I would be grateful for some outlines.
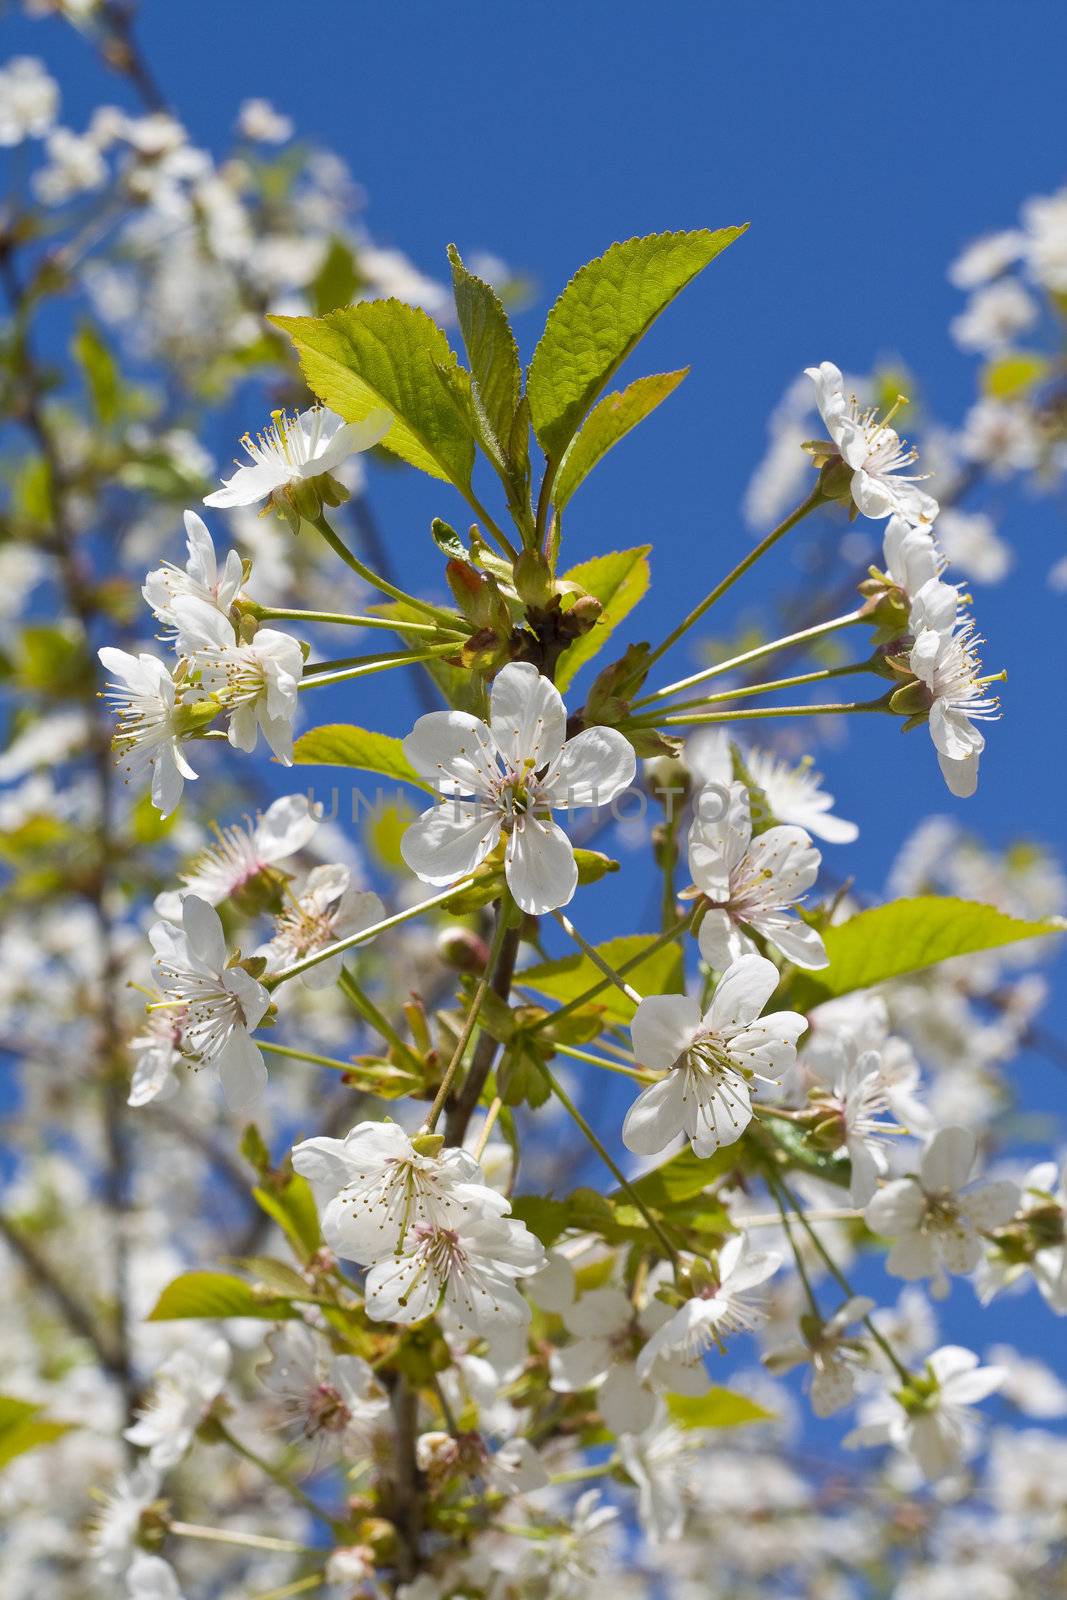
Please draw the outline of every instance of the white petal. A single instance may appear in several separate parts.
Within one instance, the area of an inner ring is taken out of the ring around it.
[[[448,794],[491,794],[493,782],[501,775],[497,755],[489,729],[482,720],[463,712],[452,710],[428,713],[417,720],[412,731],[403,741],[404,754],[415,769],[441,791]]]
[[[639,1003],[631,1024],[631,1032],[635,1057],[640,1064],[653,1070],[664,1070],[671,1067],[692,1042],[701,1021],[700,1008],[695,1000],[683,995],[648,996]]]
[[[929,1193],[944,1191],[955,1192],[963,1188],[967,1182],[975,1162],[977,1143],[974,1132],[962,1127],[946,1127],[935,1134],[923,1154],[920,1168],[923,1188]]]
[[[268,1076],[261,1052],[247,1033],[237,1028],[232,1034],[217,1059],[217,1063],[224,1096],[231,1111],[244,1112],[259,1101],[266,1087]]]
[[[479,803],[447,799],[424,813],[407,828],[401,840],[401,853],[407,865],[423,881],[433,884],[447,884],[471,871],[484,860],[496,844],[500,829],[500,815]]]
[[[780,975],[775,965],[757,954],[742,957],[728,967],[717,985],[707,1019],[710,1026],[718,1032],[748,1024],[758,1016],[778,985]]]
[[[597,1404],[605,1424],[616,1435],[642,1433],[654,1421],[656,1406],[654,1395],[638,1380],[634,1365],[629,1362],[621,1362],[612,1366],[599,1392]]]
[[[506,848],[506,876],[509,888],[519,906],[528,913],[538,915],[566,905],[572,899],[578,880],[578,871],[572,846],[566,834],[550,819],[543,820],[528,814],[517,821]]]
[[[727,912],[718,910],[713,906],[707,910],[701,921],[698,936],[698,943],[701,956],[708,965],[717,970],[728,968],[734,961],[748,954],[755,953],[755,947],[752,941],[732,920]]]
[[[319,820],[308,797],[302,794],[293,794],[274,801],[258,820],[255,830],[255,846],[260,860],[267,864],[277,863],[303,848],[310,840],[318,826]]]
[[[190,950],[198,961],[211,971],[220,972],[225,966],[227,959],[226,943],[221,921],[217,911],[205,901],[195,895],[190,894],[185,897],[182,907],[183,928]]]
[[[827,966],[829,961],[821,935],[800,918],[784,912],[761,913],[751,918],[751,926],[796,966],[809,970],[818,970]]]
[[[636,1154],[649,1155],[657,1154],[682,1132],[684,1127],[684,1074],[679,1071],[670,1073],[666,1078],[642,1091],[627,1113],[622,1130],[622,1139],[625,1146]]]
[[[633,748],[625,736],[614,729],[596,726],[585,730],[566,742],[559,757],[553,764],[542,785],[542,791],[548,804],[554,807],[603,806],[633,783],[636,773],[636,758]]]
[[[789,905],[798,900],[815,882],[822,857],[803,828],[787,825],[776,825],[752,841],[747,855],[755,876],[762,876],[767,886],[759,892],[766,904]]]
[[[593,1337],[614,1335],[628,1326],[632,1311],[630,1300],[622,1290],[609,1285],[588,1291],[564,1313],[563,1320],[568,1330],[578,1338],[588,1339]]]
[[[565,740],[567,713],[562,699],[556,687],[530,663],[509,663],[498,674],[493,684],[490,699],[490,726],[494,739],[505,759],[513,769],[519,769],[530,759],[536,769],[552,763],[561,752]]]

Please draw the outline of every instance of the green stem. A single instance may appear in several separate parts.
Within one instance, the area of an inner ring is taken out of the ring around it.
[[[422,1064],[413,1050],[402,1038],[396,1029],[378,1007],[361,988],[347,968],[343,967],[338,981],[339,987],[368,1025],[381,1034],[408,1068],[421,1076]]]
[[[345,665],[343,661],[316,664],[311,673],[300,680],[298,690],[324,686],[366,676],[378,672],[420,663],[448,655],[455,655],[460,645],[454,640],[419,652],[411,651],[388,653],[379,656],[343,658],[352,664]]]
[[[776,1179],[768,1172],[767,1181],[778,1210],[783,1227],[811,1310],[816,1319],[821,1323],[823,1317],[798,1245],[795,1239],[784,1198]]]
[[[350,614],[299,609],[275,608],[256,605],[247,609],[260,621],[288,620],[385,630],[396,632],[396,622],[384,617],[365,614]],[[436,636],[443,630],[437,623],[404,622],[404,632],[421,633]],[[465,637],[456,625],[456,637]]]
[[[764,644],[666,686],[632,703],[632,708],[636,709],[691,687],[701,682],[747,665],[765,656],[809,641],[864,620],[862,608],[839,617]]]
[[[742,698],[748,698],[780,690],[833,679],[872,670],[870,660],[851,662],[835,667],[816,669],[810,672],[761,683],[744,685],[685,701],[675,702],[663,709],[670,714]],[[646,711],[645,716],[655,720],[660,713]]]
[[[527,1031],[533,1033],[552,1025],[593,1001],[614,982],[614,978],[606,978],[555,1010],[532,1023]],[[644,950],[620,965],[617,976],[623,977],[659,950],[683,935],[689,930],[696,912],[661,934]]]
[[[646,1221],[650,1229],[657,1237],[673,1264],[677,1266],[677,1252],[658,1221],[649,1210],[642,1199],[610,1155],[582,1113],[566,1093],[547,1065],[542,1063],[541,1069],[553,1092],[622,1189]]]
[[[505,892],[497,907],[497,918],[490,949],[483,972],[476,989],[461,1032],[424,1125],[427,1131],[432,1132],[448,1099],[455,1077],[475,1030],[485,999],[495,975],[508,926],[508,914],[510,898]]]
[[[276,973],[264,977],[261,981],[268,990],[273,990],[282,983],[339,954],[356,947],[429,910],[436,908],[455,895],[470,887],[475,879],[469,875],[431,897],[345,938],[310,954]]]
[[[501,548],[512,561],[517,560],[519,552],[511,541],[482,505],[473,491],[463,490],[464,496],[486,530],[499,544]]]
[[[682,621],[650,655],[649,666],[661,657],[781,538],[824,500],[821,488],[817,485],[811,495],[762,540],[732,570]]]
[[[407,606],[410,606],[451,630],[463,629],[463,623],[457,614],[446,611],[407,593],[372,571],[348,548],[326,520],[323,513],[311,523],[346,565],[365,581],[385,594]]]
[[[292,1600],[292,1597],[308,1593],[322,1586],[326,1581],[324,1572],[315,1572],[275,1589],[255,1595],[251,1600]]]
[[[627,1077],[644,1085],[657,1081],[655,1075],[641,1071],[636,1068],[630,1068],[619,1062],[608,1061],[595,1054],[576,1047],[555,1042],[554,1047],[556,1051],[570,1058],[592,1064],[598,1067]]]
[[[786,716],[809,716],[874,712],[885,712],[887,708],[885,697],[867,702],[818,704],[814,705],[742,709],[703,714],[692,712],[672,716],[633,719],[629,718],[617,724],[623,733],[629,727],[694,725],[727,721],[761,719]]]
[[[296,1048],[280,1045],[258,1037],[256,1041],[259,1048],[271,1054],[348,1073],[358,1070],[358,1064],[353,1061],[344,1061]]]
[[[182,1521],[172,1521],[167,1524],[167,1532],[177,1536],[281,1553],[322,1555],[322,1549],[291,1540],[227,1529],[218,1529]]]
[[[642,1002],[642,995],[627,983],[624,979],[578,931],[568,917],[561,910],[557,909],[551,913],[564,931],[579,947],[595,966],[637,1006]]]

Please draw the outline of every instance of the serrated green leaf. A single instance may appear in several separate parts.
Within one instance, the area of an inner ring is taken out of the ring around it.
[[[769,1411],[746,1396],[721,1386],[713,1386],[702,1396],[687,1396],[670,1393],[666,1394],[666,1403],[672,1420],[681,1428],[731,1428],[759,1422],[776,1421],[775,1413]]]
[[[453,244],[448,249],[458,319],[472,372],[484,410],[505,459],[509,456],[511,435],[521,396],[522,372],[518,349],[505,309],[490,285],[468,271]]]
[[[652,546],[644,545],[627,550],[605,553],[578,565],[563,575],[562,580],[575,583],[601,602],[602,611],[592,629],[580,637],[561,654],[556,673],[556,682],[561,691],[565,691],[583,665],[599,653],[616,627],[642,599],[649,586],[650,570],[647,558]]]
[[[409,464],[464,491],[469,490],[474,458],[474,437],[468,395],[463,405],[463,389],[470,381],[449,346],[446,335],[424,311],[396,300],[375,300],[339,309],[319,318],[275,316],[268,319],[293,338],[308,385],[317,396],[348,421],[362,421],[376,408],[388,408],[395,421],[381,444]]]
[[[583,951],[572,955],[526,968],[518,974],[516,981],[562,1003],[569,1002],[603,980],[604,973]],[[626,980],[641,994],[681,993],[683,982],[683,955],[677,943],[659,947],[627,971]],[[645,949],[658,943],[661,935],[624,935],[595,947],[603,960],[616,970],[639,955]],[[619,988],[613,984],[598,996],[597,1002],[611,1020],[630,1021],[636,1007]]]
[[[743,232],[743,228],[660,234],[615,244],[576,273],[551,310],[531,364],[527,391],[535,434],[550,461],[559,462],[587,412],[648,328],[682,288]]]
[[[286,1235],[298,1255],[304,1259],[309,1258],[322,1244],[317,1210],[312,1190],[305,1178],[292,1172],[282,1188],[255,1187],[252,1191],[253,1197],[262,1210],[274,1220]]]
[[[665,400],[688,374],[688,367],[673,372],[642,377],[636,380],[623,390],[605,395],[596,405],[566,451],[555,484],[553,498],[557,511],[562,511],[578,487],[609,450]]]
[[[738,1165],[738,1155],[734,1146],[726,1146],[707,1158],[699,1158],[690,1147],[678,1153],[656,1168],[631,1182],[630,1188],[645,1204],[658,1211],[670,1212],[672,1208],[701,1194],[708,1186]],[[623,1191],[617,1191],[617,1198],[624,1198]]]
[[[208,1271],[192,1271],[180,1275],[163,1290],[147,1319],[151,1321],[240,1317],[251,1317],[267,1320],[281,1320],[293,1318],[299,1314],[288,1299],[264,1294],[242,1279],[230,1274]]]
[[[411,784],[430,793],[430,787],[417,773],[405,756],[401,739],[353,725],[333,724],[310,730],[297,739],[293,748],[293,762],[297,764],[343,766],[375,773]]]
[[[921,970],[948,959],[1000,947],[1067,929],[1067,921],[1057,917],[1036,921],[1021,921],[991,906],[950,897],[923,896],[895,901],[863,912],[823,931],[830,966],[820,971],[797,973],[789,983],[789,1004],[805,1012],[820,1002]]]

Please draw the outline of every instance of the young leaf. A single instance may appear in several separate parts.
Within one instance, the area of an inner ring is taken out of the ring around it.
[[[699,1157],[688,1147],[631,1183],[631,1189],[649,1208],[669,1214],[674,1207],[699,1195],[710,1185],[740,1164],[737,1149],[727,1145],[708,1158]],[[623,1191],[616,1191],[615,1199],[625,1199]]]
[[[688,367],[670,373],[653,375],[637,379],[624,390],[606,395],[598,402],[569,446],[561,464],[555,485],[553,499],[557,511],[561,511],[579,486],[608,451],[674,391],[688,373]]]
[[[411,784],[428,791],[430,786],[421,779],[404,755],[402,741],[398,738],[352,725],[334,724],[310,730],[298,738],[293,749],[294,764],[344,766],[375,773]]]
[[[820,971],[795,975],[790,987],[790,1006],[806,1011],[820,1002],[923,969],[949,958],[995,948],[1067,929],[1067,922],[1058,916],[1034,922],[1018,920],[988,905],[949,897],[925,896],[894,901],[861,913],[823,932],[830,966]]]
[[[39,1403],[22,1400],[12,1396],[0,1395],[0,1468],[29,1451],[53,1442],[76,1427],[77,1423],[54,1420],[41,1416],[43,1408]]]
[[[301,1175],[292,1172],[282,1188],[255,1187],[252,1191],[253,1197],[262,1210],[274,1220],[286,1235],[298,1256],[305,1259],[314,1254],[321,1244],[321,1236],[316,1205],[311,1187]]]
[[[596,556],[564,573],[562,580],[573,582],[600,601],[603,608],[594,626],[570,645],[560,656],[555,680],[562,693],[566,690],[582,666],[599,652],[615,628],[642,599],[649,586],[650,570],[647,558],[652,546],[640,546],[630,549]]]
[[[242,1279],[230,1274],[207,1271],[192,1271],[180,1275],[164,1289],[146,1320],[156,1321],[192,1318],[202,1319],[240,1317],[252,1317],[267,1320],[290,1319],[299,1315],[288,1299],[263,1294]]]
[[[667,1407],[673,1421],[682,1428],[729,1428],[759,1422],[775,1421],[775,1415],[746,1396],[721,1386],[713,1386],[702,1396],[688,1396],[670,1393],[666,1397]]]
[[[521,395],[522,371],[517,345],[504,308],[492,287],[466,269],[455,246],[451,244],[448,249],[457,314],[473,376],[487,417],[505,458],[509,457],[511,435]]]
[[[577,272],[552,308],[529,370],[528,394],[535,433],[549,461],[558,463],[586,414],[631,350],[679,291],[745,230],[737,226],[722,229],[662,234],[617,243]]]
[[[604,973],[586,954],[578,952],[572,955],[526,968],[517,975],[517,982],[562,1003],[569,1002],[603,980]],[[680,947],[672,944],[658,949],[627,972],[626,978],[638,992],[654,994],[681,992],[684,961]],[[625,963],[640,955],[645,948],[657,942],[660,935],[624,935],[595,947],[598,953],[616,972]],[[613,983],[596,998],[611,1020],[630,1021],[636,1007]]]
[[[395,420],[382,445],[411,465],[464,491],[469,490],[474,458],[474,439],[468,392],[465,406],[461,398],[469,377],[450,349],[446,335],[425,312],[394,299],[361,302],[318,318],[276,316],[268,319],[292,337],[309,388],[347,421],[360,421],[377,408],[388,408]]]

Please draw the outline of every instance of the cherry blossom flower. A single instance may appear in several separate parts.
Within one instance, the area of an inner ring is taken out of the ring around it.
[[[377,1260],[366,1273],[365,1310],[371,1319],[411,1325],[433,1314],[442,1300],[459,1326],[480,1334],[498,1324],[522,1325],[530,1321],[530,1308],[513,1281],[536,1272],[544,1263],[544,1248],[517,1219],[471,1208],[451,1228],[433,1223],[416,1223],[407,1233],[405,1254]]]
[[[164,999],[159,1008],[177,1010],[181,1015],[181,1050],[187,1061],[216,1064],[228,1106],[241,1111],[256,1101],[265,1085],[267,1076],[261,1053],[249,1035],[262,1019],[269,1003],[269,992],[241,967],[230,965],[221,921],[216,910],[191,893],[183,902],[181,927],[164,920],[152,926],[149,935],[156,956],[155,975]]]
[[[737,1234],[728,1239],[719,1252],[717,1278],[712,1280],[704,1291],[689,1300],[655,1332],[637,1358],[638,1378],[645,1378],[661,1356],[673,1356],[690,1365],[699,1362],[706,1351],[732,1333],[752,1331],[766,1319],[766,1312],[753,1291],[773,1275],[781,1264],[781,1256],[774,1252],[751,1252],[747,1234]]]
[[[742,752],[745,767],[756,786],[762,790],[772,816],[780,823],[797,825],[816,837],[833,843],[847,843],[857,839],[859,829],[855,823],[830,815],[835,798],[823,789],[821,775],[813,770],[809,757],[794,766],[773,752],[749,745]],[[728,787],[734,781],[730,736],[723,729],[712,729],[687,740],[686,762],[705,784],[713,783]]]
[[[373,410],[363,421],[346,423],[332,411],[318,405],[291,417],[280,411],[272,414],[272,424],[255,438],[246,433],[241,442],[250,459],[250,464],[237,463],[237,471],[222,487],[205,498],[204,504],[216,507],[250,506],[273,496],[276,492],[334,471],[347,457],[370,449],[385,437],[393,423],[392,414],[382,409]]]
[[[9,59],[0,70],[0,147],[14,147],[27,138],[42,138],[53,125],[59,108],[59,90],[56,82],[45,69],[41,61],[34,57],[19,56]]]
[[[216,832],[216,842],[198,854],[187,871],[181,875],[181,887],[175,891],[163,891],[154,901],[158,915],[173,921],[180,918],[182,899],[191,892],[214,907],[241,891],[309,843],[320,823],[315,808],[306,795],[294,794],[277,799],[253,822],[249,819]]]
[[[185,596],[173,601],[172,610],[189,648],[189,662],[206,692],[216,695],[229,711],[228,741],[235,748],[249,753],[255,749],[260,730],[275,757],[284,765],[292,765],[293,726],[304,659],[299,642],[278,629],[260,628],[249,642],[238,642],[228,619],[200,598]]]
[[[851,1164],[850,1200],[857,1208],[866,1205],[876,1191],[878,1180],[888,1170],[883,1133],[898,1131],[896,1124],[882,1119],[889,1110],[889,1095],[880,1055],[875,1049],[860,1050],[854,1038],[839,1034],[830,1048],[809,1054],[805,1060],[818,1081],[809,1096],[820,1119],[813,1132],[821,1147],[845,1153]]]
[[[666,1076],[643,1090],[627,1114],[622,1131],[623,1143],[637,1154],[656,1154],[684,1131],[697,1155],[705,1157],[738,1139],[752,1119],[751,1093],[754,1082],[777,1083],[796,1061],[796,1042],[807,1026],[806,1018],[794,1011],[759,1015],[778,985],[780,975],[774,964],[757,955],[744,955],[733,962],[720,979],[708,1010],[702,1015],[697,1001],[682,995],[649,996],[640,1002],[631,1025],[635,1056],[643,1066],[666,1072]]]
[[[822,937],[790,910],[816,879],[821,857],[804,828],[782,825],[772,827],[753,839],[750,800],[745,784],[737,782],[726,788],[712,783],[697,795],[688,841],[689,867],[696,889],[711,902],[699,926],[700,955],[714,968],[723,969],[740,956],[757,950],[751,934],[759,934],[797,966],[814,970],[828,964]]]
[[[144,1514],[158,1497],[160,1486],[160,1473],[146,1461],[142,1461],[132,1472],[118,1479],[108,1494],[100,1511],[94,1519],[89,1538],[89,1547],[94,1566],[103,1578],[120,1578],[124,1576],[139,1553],[138,1541]]]
[[[463,1149],[445,1148],[433,1154],[434,1140],[422,1152],[397,1123],[367,1121],[355,1126],[343,1140],[320,1135],[293,1147],[293,1167],[311,1182],[321,1213],[323,1235],[332,1250],[344,1258],[365,1264],[405,1251],[417,1226],[449,1230],[470,1214],[506,1215],[509,1201],[484,1183],[478,1163]]]
[[[152,1003],[159,1004],[159,1009],[148,1009],[142,1030],[130,1041],[130,1050],[135,1058],[127,1104],[133,1107],[140,1107],[154,1100],[168,1098],[177,1092],[176,1069],[186,1058],[182,1048],[183,1034],[183,1011],[166,1005],[165,996],[157,992]]]
[[[929,727],[943,777],[951,793],[960,799],[972,796],[977,788],[979,759],[986,743],[975,722],[999,718],[999,699],[986,693],[989,684],[1003,678],[1003,673],[984,677],[976,648],[983,641],[975,636],[975,624],[970,618],[954,631],[944,632],[935,627],[921,627],[909,654],[909,666],[930,695]]]
[[[937,527],[940,542],[950,561],[964,572],[969,580],[979,583],[995,584],[1002,581],[1013,564],[1014,554],[1011,546],[998,536],[993,520],[984,512],[969,513],[950,507],[941,513]]]
[[[1039,316],[1038,304],[1017,279],[1009,277],[980,288],[974,293],[964,311],[955,317],[950,324],[950,331],[957,345],[964,350],[981,353],[997,351],[1012,343],[1018,334],[1033,326]]]
[[[188,655],[192,646],[183,635],[180,619],[173,609],[174,601],[181,597],[192,597],[215,609],[228,621],[230,608],[239,593],[243,579],[243,563],[237,551],[230,549],[220,571],[210,533],[202,518],[192,511],[185,511],[184,518],[187,540],[188,559],[184,569],[167,562],[148,573],[142,593],[153,614],[170,630],[180,655]]]
[[[311,871],[301,892],[275,919],[275,934],[259,953],[266,957],[268,971],[274,972],[340,940],[370,927],[384,918],[385,908],[379,896],[371,891],[357,889],[351,886],[349,867],[338,864],[318,866]],[[345,959],[342,953],[321,962],[302,975],[304,983],[311,988],[327,987],[338,981]]]
[[[197,1341],[169,1356],[159,1369],[148,1401],[138,1409],[136,1422],[125,1430],[124,1437],[139,1448],[147,1450],[148,1465],[162,1473],[174,1467],[186,1453],[206,1413],[225,1385],[230,1365],[230,1347],[224,1338],[215,1338],[206,1342]]]
[[[491,691],[489,724],[460,710],[433,712],[419,718],[404,744],[405,755],[419,773],[438,787],[443,799],[408,827],[400,844],[405,861],[422,881],[445,885],[474,870],[506,835],[505,870],[509,888],[522,909],[537,915],[569,903],[577,884],[577,870],[571,841],[551,817],[551,809],[606,805],[633,781],[637,765],[632,747],[619,731],[594,726],[566,740],[567,711],[557,689],[529,663],[509,663],[497,675]]]
[[[1015,1214],[1021,1196],[1017,1184],[1003,1180],[967,1188],[977,1154],[976,1135],[963,1127],[948,1127],[935,1134],[922,1154],[919,1174],[895,1180],[884,1186],[867,1205],[864,1217],[871,1231],[894,1240],[885,1265],[890,1273],[910,1281],[930,1277],[932,1292],[939,1297],[948,1292],[947,1272],[967,1274],[978,1266],[982,1253],[981,1232],[1004,1224]]]
[[[886,574],[895,586],[901,590],[910,603],[927,583],[940,578],[947,562],[929,525],[915,526],[900,514],[894,514],[888,521],[883,537],[883,554]]]
[[[963,1347],[948,1345],[934,1351],[927,1359],[924,1376],[912,1379],[910,1385],[869,1404],[860,1412],[860,1425],[842,1440],[847,1449],[888,1443],[912,1457],[926,1478],[933,1481],[955,1470],[974,1450],[979,1425],[970,1408],[1001,1387],[1006,1375],[1001,1368],[980,1366],[977,1355]]]
[[[874,1302],[866,1297],[853,1296],[824,1322],[808,1313],[800,1319],[803,1340],[773,1351],[764,1358],[767,1368],[776,1374],[788,1371],[804,1363],[811,1364],[810,1391],[813,1412],[820,1417],[827,1417],[851,1404],[855,1394],[856,1369],[866,1361],[866,1350],[862,1342],[849,1334],[849,1329],[874,1310]]]
[[[278,112],[267,99],[255,97],[244,100],[239,108],[238,129],[244,137],[255,142],[269,144],[283,144],[293,136],[294,126],[291,118]]]
[[[1005,230],[975,239],[966,247],[951,265],[948,272],[949,281],[958,289],[969,290],[998,277],[1019,260],[1026,250],[1028,236],[1020,230]]]
[[[1067,1314],[1067,1170],[1059,1172],[1055,1162],[1042,1162],[1030,1169],[1023,1179],[1017,1215],[1007,1240],[1008,1250],[994,1248],[981,1265],[976,1283],[979,1299],[985,1305],[1029,1270],[1048,1306],[1059,1315]]]
[[[833,363],[823,361],[820,366],[804,369],[815,385],[819,410],[830,436],[848,467],[852,468],[852,498],[861,513],[877,520],[897,513],[913,525],[934,522],[939,504],[919,487],[920,479],[902,472],[917,460],[917,451],[908,448],[886,419],[879,420],[874,409],[862,412],[855,396],[845,397],[843,375]]]
[[[180,698],[168,668],[149,654],[134,656],[113,647],[99,649],[99,659],[113,678],[103,693],[119,722],[112,745],[128,779],[140,782],[150,771],[152,802],[164,818],[172,813],[180,801],[185,781],[198,777],[183,753],[183,743],[189,732],[182,724]]]
[[[285,1425],[301,1438],[351,1458],[372,1452],[377,1437],[389,1430],[390,1409],[386,1395],[367,1362],[357,1356],[333,1354],[325,1340],[301,1322],[289,1322],[272,1332],[266,1340],[271,1360],[257,1370],[260,1381],[278,1402]]]
[[[139,1549],[135,1554],[126,1574],[127,1600],[183,1600],[178,1580],[173,1568],[162,1558]]]
[[[680,1538],[685,1523],[688,1480],[693,1464],[695,1441],[672,1423],[661,1404],[653,1423],[639,1436],[624,1434],[618,1441],[619,1458],[638,1489],[638,1519],[649,1542],[656,1547]]]

